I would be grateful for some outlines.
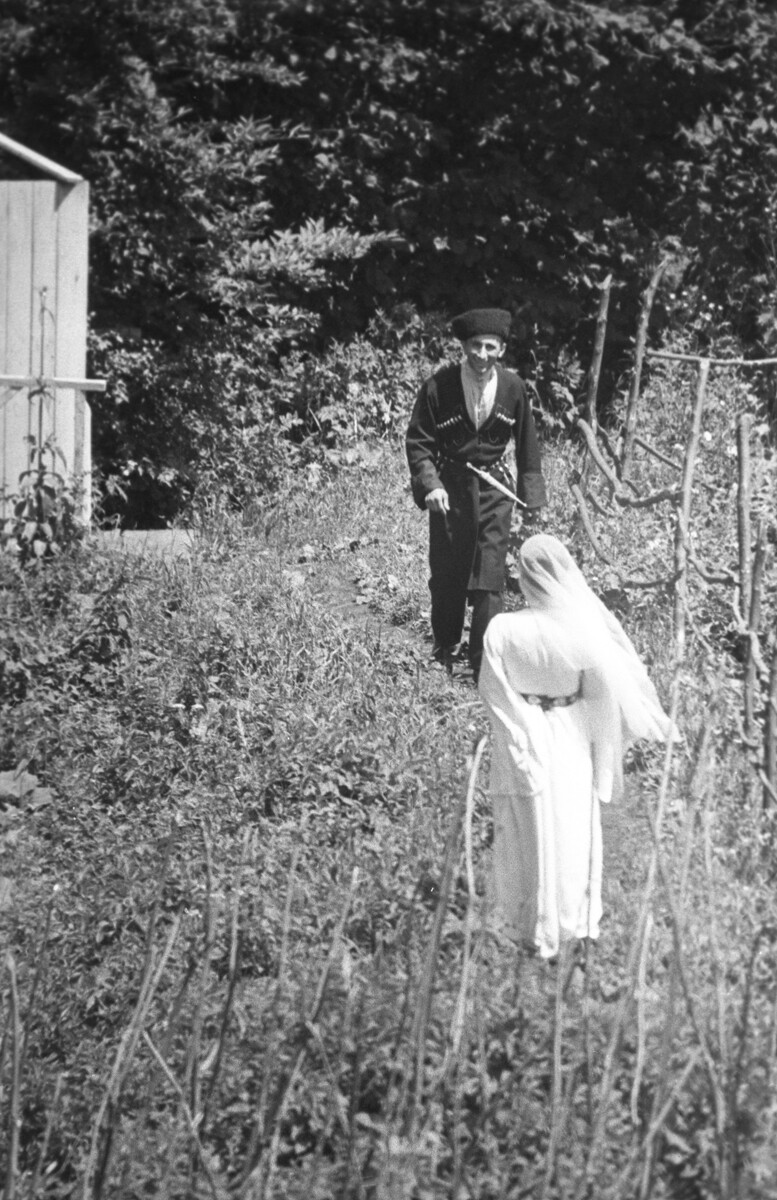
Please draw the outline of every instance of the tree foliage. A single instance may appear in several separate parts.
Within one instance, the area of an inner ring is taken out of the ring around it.
[[[777,102],[772,75],[777,19],[766,0],[723,5],[710,0],[667,0],[663,3],[486,0],[479,4],[436,0],[143,0],[12,0],[0,41],[0,117],[7,132],[79,170],[92,182],[92,368],[109,374],[112,387],[97,411],[97,452],[106,464],[180,482],[201,461],[203,425],[267,424],[289,355],[320,354],[329,339],[348,340],[381,311],[391,314],[400,304],[432,316],[484,301],[505,304],[514,314],[518,365],[542,384],[588,339],[597,281],[612,270],[619,284],[610,324],[616,354],[632,334],[634,302],[650,263],[671,247],[685,271],[684,297],[662,296],[664,320],[686,319],[713,301],[739,336],[771,346],[775,339],[775,137]]]

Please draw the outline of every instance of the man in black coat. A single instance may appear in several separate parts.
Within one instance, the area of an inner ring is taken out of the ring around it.
[[[500,366],[510,328],[510,313],[501,309],[474,309],[453,318],[452,332],[463,343],[464,361],[442,367],[424,383],[417,398],[406,435],[406,449],[415,504],[429,512],[431,617],[435,658],[449,669],[462,636],[467,601],[472,605],[468,660],[477,680],[485,630],[490,619],[502,609],[502,593],[513,505],[512,500],[469,469],[468,465],[485,470],[522,500],[524,521],[531,525],[546,499],[539,446],[526,386],[517,374]],[[510,447],[516,451],[513,466]]]

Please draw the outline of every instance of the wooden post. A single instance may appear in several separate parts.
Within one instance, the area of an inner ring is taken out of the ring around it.
[[[637,328],[631,384],[627,404],[624,433],[621,454],[621,475],[625,474],[633,450],[634,436],[636,432],[639,397],[643,362],[645,356],[649,321],[656,292],[662,276],[671,259],[667,257],[662,260],[654,272],[643,294],[642,304]]]
[[[763,525],[759,521],[757,532],[755,551],[753,556],[748,617],[747,642],[747,654],[744,678],[744,719],[745,735],[749,740],[755,732],[755,690],[757,678],[758,636],[761,613],[761,600],[763,577],[768,551],[765,541]]]
[[[601,292],[595,331],[595,337],[591,364],[589,369],[586,402],[586,420],[595,437],[597,430],[597,395],[606,334],[607,321],[612,279],[612,275],[608,274],[600,287]]]
[[[692,486],[699,441],[709,368],[709,360],[703,359],[699,365],[697,388],[691,429],[684,458],[681,503],[677,515],[675,534],[675,553],[674,558],[675,570],[674,625],[676,660],[678,664],[684,659],[686,614],[688,583],[688,539],[692,498]]]
[[[739,613],[743,624],[747,623],[749,614],[751,595],[751,536],[750,513],[750,433],[752,422],[750,414],[744,413],[739,416],[737,423],[738,478],[737,493],[737,519],[739,570]]]
[[[764,739],[764,773],[767,786],[764,787],[763,804],[764,808],[770,807],[777,789],[777,638],[773,648],[770,667],[769,688],[765,720]]]

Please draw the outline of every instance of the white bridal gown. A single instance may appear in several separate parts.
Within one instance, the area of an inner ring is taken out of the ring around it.
[[[613,777],[611,750],[592,727],[594,679],[581,668],[580,646],[546,612],[528,609],[495,617],[488,627],[478,689],[488,709],[493,732],[490,785],[494,822],[493,875],[496,910],[508,933],[546,958],[557,956],[561,942],[575,938],[597,938],[601,915],[602,845],[599,801],[610,799]],[[543,708],[524,699],[522,694],[565,697],[582,689],[582,697],[566,707]]]

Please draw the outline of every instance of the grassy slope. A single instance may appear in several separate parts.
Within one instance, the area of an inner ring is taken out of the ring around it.
[[[605,926],[585,976],[523,960],[481,929],[491,822],[482,790],[475,802],[473,940],[467,938],[468,873],[461,841],[452,845],[450,895],[444,893],[445,847],[484,717],[470,682],[428,670],[424,520],[411,505],[399,446],[363,447],[334,475],[312,466],[248,527],[212,512],[188,558],[142,562],[99,551],[4,592],[9,615],[29,635],[13,677],[26,699],[5,708],[6,768],[23,759],[55,793],[53,803],[5,813],[3,923],[15,958],[5,971],[4,1114],[18,1100],[21,1135],[17,1195],[29,1195],[49,1113],[49,1194],[114,1196],[218,1194],[229,1179],[248,1196],[583,1196],[586,1170],[599,1197],[771,1195],[775,1043],[771,898],[760,852],[765,833],[736,731],[739,665],[722,649],[729,602],[712,589],[695,589],[689,663],[680,676],[679,716],[687,738],[662,786],[662,753],[651,751],[630,761],[626,802],[606,814]],[[718,389],[710,399],[704,472],[717,491],[696,494],[700,553],[732,559],[731,396]],[[596,520],[605,550],[628,569],[667,574],[672,526],[664,510]],[[668,704],[672,690],[670,597],[653,591],[632,593],[626,621]],[[600,590],[618,583],[587,547],[572,511],[566,479],[577,452],[559,445],[546,454],[553,498],[546,526],[570,543]],[[650,434],[669,452],[688,422],[685,383],[672,374],[651,392]],[[652,859],[651,820],[662,810],[662,858]],[[644,462],[639,471],[651,488],[672,480]],[[14,1086],[13,1056],[26,1038],[26,1057]],[[769,471],[758,460],[754,508]],[[466,1022],[454,1020],[466,979]],[[25,1028],[14,1034],[13,989]]]

